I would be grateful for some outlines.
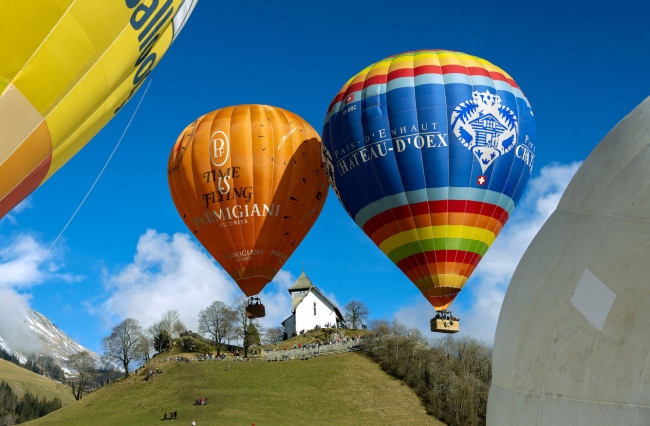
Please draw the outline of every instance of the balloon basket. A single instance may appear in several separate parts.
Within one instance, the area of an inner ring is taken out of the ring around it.
[[[255,319],[260,318],[265,316],[265,309],[264,305],[260,304],[253,304],[255,305],[250,305],[246,307],[246,315],[248,319]]]
[[[451,334],[459,332],[460,320],[456,319],[432,318],[431,321],[431,331],[434,332],[444,333]]]

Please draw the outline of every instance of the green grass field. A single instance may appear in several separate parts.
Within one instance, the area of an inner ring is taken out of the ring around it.
[[[27,424],[34,425],[112,425],[153,425],[161,423],[164,413],[175,409],[178,413],[178,424],[189,425],[194,420],[198,426],[211,425],[251,425],[252,421],[258,426],[283,425],[444,425],[427,414],[416,394],[401,382],[387,375],[373,362],[360,353],[349,353],[340,355],[324,356],[306,361],[237,363],[233,362],[156,362],[155,366],[164,372],[147,383],[144,372],[110,384],[78,402]],[[196,397],[208,397],[208,404],[204,406],[193,406]],[[229,363],[230,371],[224,369]]]
[[[54,381],[25,369],[5,360],[0,360],[0,381],[8,382],[15,394],[21,396],[28,391],[40,397],[44,397],[49,400],[58,397],[61,401],[63,405],[68,405],[75,401],[73,396],[69,387],[58,383]]]

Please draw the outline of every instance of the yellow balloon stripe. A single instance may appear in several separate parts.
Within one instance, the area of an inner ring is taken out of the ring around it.
[[[64,1],[54,0],[28,1],[0,0],[0,51],[0,80],[4,79],[7,83],[5,87],[12,81],[38,48],[67,10],[71,0]]]
[[[489,246],[494,242],[496,235],[486,229],[461,225],[443,225],[441,226],[431,226],[413,229],[396,234],[383,241],[379,246],[383,253],[388,254],[399,247],[407,244],[425,240],[445,238],[458,238],[479,241]]]

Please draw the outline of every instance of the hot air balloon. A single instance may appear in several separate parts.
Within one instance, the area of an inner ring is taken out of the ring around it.
[[[264,105],[241,105],[220,109],[200,117],[182,132],[171,151],[168,166],[168,181],[173,201],[184,222],[206,249],[235,281],[250,301],[247,311],[249,318],[264,317],[265,307],[256,296],[276,274],[298,246],[319,216],[327,196],[328,180],[322,165],[321,142],[318,133],[299,116],[283,109]]]
[[[346,211],[381,250],[417,287],[437,311],[436,318],[432,319],[432,331],[457,332],[460,324],[448,309],[502,228],[520,198],[532,171],[535,153],[535,123],[530,104],[513,79],[501,69],[480,58],[457,52],[429,50],[405,53],[384,59],[364,69],[347,82],[333,100],[326,115],[323,133],[323,156],[330,183]]]
[[[136,0],[114,1],[76,0],[30,2],[0,0],[0,83],[0,218],[31,193],[69,160],[119,111],[138,89],[177,36],[198,0],[166,0],[147,2]]]

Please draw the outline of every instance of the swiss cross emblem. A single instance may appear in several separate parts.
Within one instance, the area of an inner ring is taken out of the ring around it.
[[[354,93],[353,93],[349,95],[348,95],[346,99],[346,104],[351,102],[354,101],[355,95],[354,97]]]
[[[484,186],[486,181],[487,180],[486,176],[482,175],[480,175],[477,180],[477,184]]]

